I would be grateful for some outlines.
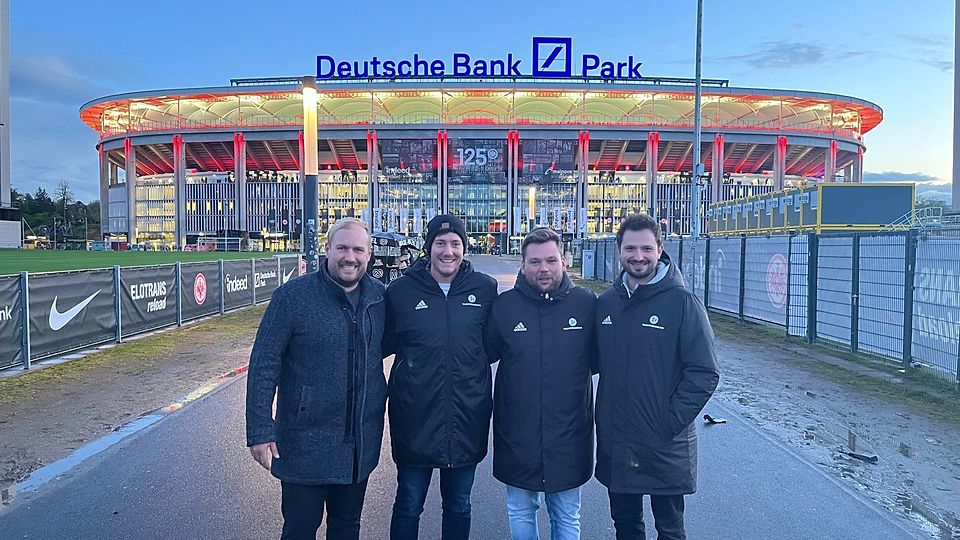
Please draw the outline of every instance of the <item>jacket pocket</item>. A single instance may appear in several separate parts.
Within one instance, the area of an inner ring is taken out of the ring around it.
[[[324,394],[323,390],[313,386],[303,385],[300,390],[300,397],[297,412],[297,418],[296,425],[298,429],[313,430],[335,427],[343,427],[345,420],[344,416],[346,412],[344,399],[339,399],[336,395]]]

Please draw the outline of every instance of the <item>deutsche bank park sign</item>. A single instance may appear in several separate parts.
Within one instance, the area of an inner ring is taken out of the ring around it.
[[[423,58],[417,53],[406,59],[384,59],[374,56],[368,60],[340,61],[329,55],[317,55],[317,79],[352,79],[385,78],[397,79],[452,76],[457,77],[517,77],[562,78],[578,77],[617,80],[641,80],[640,63],[631,55],[619,61],[606,60],[595,54],[583,53],[578,58],[573,54],[572,37],[534,37],[530,62],[531,70],[527,72],[523,58],[508,52],[505,58],[486,59],[473,57],[466,53],[454,53],[449,61]]]

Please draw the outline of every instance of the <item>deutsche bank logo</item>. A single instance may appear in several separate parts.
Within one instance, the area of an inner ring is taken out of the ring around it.
[[[548,37],[533,37],[533,76],[555,78],[570,77],[572,73],[572,38]]]

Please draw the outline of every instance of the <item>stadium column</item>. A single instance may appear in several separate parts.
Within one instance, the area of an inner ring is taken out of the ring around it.
[[[589,194],[588,189],[589,142],[590,136],[589,131],[582,131],[579,133],[578,156],[578,167],[579,171],[578,186],[577,230],[577,237],[582,238],[586,236],[587,227]]]
[[[368,130],[367,135],[367,156],[368,178],[368,202],[369,214],[373,216],[373,209],[381,206],[380,200],[379,177],[379,151],[377,134],[375,130]]]
[[[711,181],[710,202],[720,202],[722,179],[724,171],[723,165],[725,160],[725,155],[724,151],[725,145],[725,138],[723,134],[716,133],[712,151],[711,166]]]
[[[447,213],[449,208],[448,199],[448,191],[447,186],[448,182],[447,173],[448,143],[448,134],[446,130],[438,130],[437,136],[438,176],[438,203],[441,207],[437,210],[441,213]]]
[[[136,164],[136,150],[132,143],[131,139],[127,138],[124,141],[127,198],[127,240],[130,245],[136,243],[136,185],[137,181]]]
[[[106,235],[109,231],[109,197],[110,175],[110,163],[102,144],[98,144],[99,158],[99,177],[100,217],[101,229],[100,240],[103,240]]]
[[[304,154],[303,166],[304,170],[304,187],[303,191],[304,203],[304,222],[303,247],[308,273],[317,272],[319,268],[319,253],[317,244],[319,227],[318,204],[318,143],[316,78],[311,76],[304,76],[303,80]]]
[[[646,151],[647,200],[648,215],[656,219],[657,217],[657,176],[658,152],[660,137],[659,132],[648,132]]]
[[[862,182],[863,164],[863,148],[858,146],[857,150],[857,154],[852,164],[852,168],[851,181],[859,183]]]
[[[837,140],[831,140],[828,148],[825,154],[825,159],[823,181],[826,182],[835,182],[836,176]]]
[[[247,221],[246,167],[246,147],[243,133],[237,132],[233,136],[234,150],[234,167],[235,187],[236,191],[235,196],[235,202],[237,209],[235,214],[236,220],[235,228],[243,233],[248,232]]]
[[[174,134],[172,142],[174,157],[175,209],[175,235],[177,248],[181,249],[186,246],[186,225],[185,221],[186,207],[185,187],[186,173],[186,154],[182,135]]]
[[[773,165],[774,177],[774,190],[781,190],[784,188],[786,163],[787,143],[787,137],[782,135],[777,137],[776,148]]]
[[[507,198],[506,225],[506,235],[509,237],[517,234],[516,225],[517,220],[515,216],[516,212],[517,197],[516,150],[514,142],[515,138],[519,136],[519,133],[513,130],[508,130],[507,135]],[[509,248],[509,239],[507,245]]]

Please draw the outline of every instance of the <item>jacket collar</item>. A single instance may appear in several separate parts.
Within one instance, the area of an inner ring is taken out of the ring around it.
[[[532,287],[526,280],[522,272],[519,271],[514,287],[519,291],[527,298],[535,302],[542,303],[547,303],[561,300],[566,297],[575,286],[565,270],[561,283],[557,289],[548,293],[541,293]]]

